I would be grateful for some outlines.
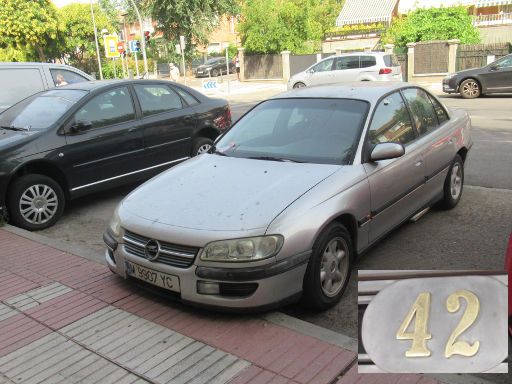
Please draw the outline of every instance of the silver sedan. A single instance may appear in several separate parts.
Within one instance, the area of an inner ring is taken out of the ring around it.
[[[471,146],[470,121],[465,110],[448,110],[438,99],[422,88],[404,83],[358,83],[353,84],[305,88],[284,93],[256,105],[216,142],[210,153],[188,160],[161,174],[136,189],[120,203],[104,236],[107,245],[106,260],[111,270],[125,278],[129,277],[174,293],[186,302],[218,307],[241,308],[263,308],[301,299],[304,304],[322,310],[337,303],[345,290],[355,258],[404,221],[433,204],[449,209],[457,205],[461,197],[464,178],[464,162]]]

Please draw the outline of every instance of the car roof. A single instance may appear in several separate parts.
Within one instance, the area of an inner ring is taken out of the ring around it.
[[[276,95],[270,99],[298,98],[343,98],[364,100],[374,104],[384,95],[392,91],[413,86],[414,87],[418,86],[405,82],[377,82],[364,82],[361,81],[357,82],[350,82],[341,84],[337,84],[317,86],[307,87],[292,90]]]
[[[112,79],[110,80],[96,80],[92,81],[80,82],[61,86],[57,89],[71,89],[91,91],[99,89],[108,87],[112,85],[121,85],[134,84],[149,83],[172,84],[177,84],[174,82],[163,80],[158,80],[144,79],[146,80],[138,79]]]

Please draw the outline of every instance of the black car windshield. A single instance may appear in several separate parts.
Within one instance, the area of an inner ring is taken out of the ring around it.
[[[218,64],[218,63],[223,61],[223,59],[221,58],[212,58],[210,59],[209,59],[204,63],[205,65]]]
[[[219,141],[216,145],[217,153],[235,157],[253,158],[265,160],[288,161],[346,165],[352,161],[369,105],[367,102],[359,100],[326,98],[295,98],[269,100],[260,104],[239,120]]]
[[[8,127],[27,130],[40,130],[48,128],[52,125],[79,100],[88,92],[80,90],[51,90],[37,94],[18,103],[5,111],[0,116],[0,127]]]

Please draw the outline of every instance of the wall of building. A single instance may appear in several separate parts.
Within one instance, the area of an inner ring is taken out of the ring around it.
[[[496,26],[478,27],[482,39],[481,43],[499,43],[512,42],[512,25],[504,25],[500,26]]]
[[[334,52],[338,49],[345,50],[361,50],[367,47],[371,47],[373,49],[377,46],[380,40],[380,37],[376,37],[372,38],[352,39],[329,41],[322,41],[322,52]]]

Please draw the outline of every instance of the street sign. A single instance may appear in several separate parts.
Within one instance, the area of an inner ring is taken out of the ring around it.
[[[118,54],[123,54],[125,51],[125,45],[124,41],[119,41],[117,45],[117,51],[120,53]]]
[[[204,89],[217,89],[217,81],[210,80],[208,81],[203,81],[203,83],[202,85]]]
[[[130,43],[129,44],[130,52],[139,52],[140,50],[137,45],[138,45],[139,41],[137,40],[132,40],[128,42]]]
[[[108,58],[115,58],[119,57],[119,53],[117,48],[118,42],[118,36],[116,35],[105,35],[104,38],[105,52],[105,56]]]

